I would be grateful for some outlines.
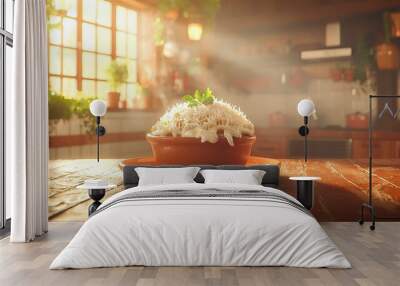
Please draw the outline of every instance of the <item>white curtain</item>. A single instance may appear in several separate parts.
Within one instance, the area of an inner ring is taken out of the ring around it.
[[[47,33],[46,10],[46,0],[15,0],[14,45],[13,95],[6,100],[6,185],[11,191],[11,231],[10,242],[26,242],[30,241],[46,232],[48,228],[48,208],[47,204],[48,184],[48,82]]]

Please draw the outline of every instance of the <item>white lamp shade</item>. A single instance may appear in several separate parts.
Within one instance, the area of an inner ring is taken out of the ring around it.
[[[101,100],[95,100],[91,102],[90,107],[90,111],[94,116],[99,117],[103,116],[105,115],[107,111],[107,107],[105,101]]]
[[[308,117],[309,116],[315,112],[315,106],[312,100],[308,99],[302,99],[298,104],[297,109],[299,114],[304,117]]]

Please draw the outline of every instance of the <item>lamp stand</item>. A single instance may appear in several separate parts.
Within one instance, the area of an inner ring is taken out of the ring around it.
[[[97,162],[99,162],[100,150],[100,136],[104,136],[106,132],[106,131],[105,127],[100,125],[100,116],[96,116],[96,127],[97,145]]]
[[[307,138],[309,133],[308,122],[308,118],[306,115],[304,118],[304,125],[300,127],[298,131],[300,135],[304,137],[304,158],[305,162],[307,162],[308,156],[308,142]]]

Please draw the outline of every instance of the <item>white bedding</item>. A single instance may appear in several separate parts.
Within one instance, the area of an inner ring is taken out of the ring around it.
[[[350,264],[313,217],[290,205],[260,199],[232,198],[199,198],[157,198],[135,201],[126,201],[110,206],[92,217],[86,222],[68,245],[51,264],[49,269],[107,267],[134,265],[157,266],[276,266],[349,268]],[[105,201],[101,207],[106,206],[109,202],[132,192],[174,190],[203,190],[209,188],[215,188],[221,190],[261,190],[286,197],[297,203],[294,198],[276,189],[253,185],[211,184],[193,184],[135,187],[119,193]]]

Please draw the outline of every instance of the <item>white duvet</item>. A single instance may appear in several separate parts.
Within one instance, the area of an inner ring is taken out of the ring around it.
[[[131,265],[160,266],[279,266],[351,268],[350,264],[342,253],[330,239],[315,219],[311,216],[290,205],[256,199],[210,198],[167,198],[122,202],[105,209],[92,217],[84,224],[72,240],[51,264],[50,269],[106,267],[126,266]],[[115,195],[104,202],[101,207],[105,206],[108,202],[131,192],[174,190],[203,190],[207,188],[216,188],[220,190],[261,190],[281,195],[296,201],[294,198],[276,189],[251,185],[211,184],[180,184],[173,185],[137,187],[129,189]]]

